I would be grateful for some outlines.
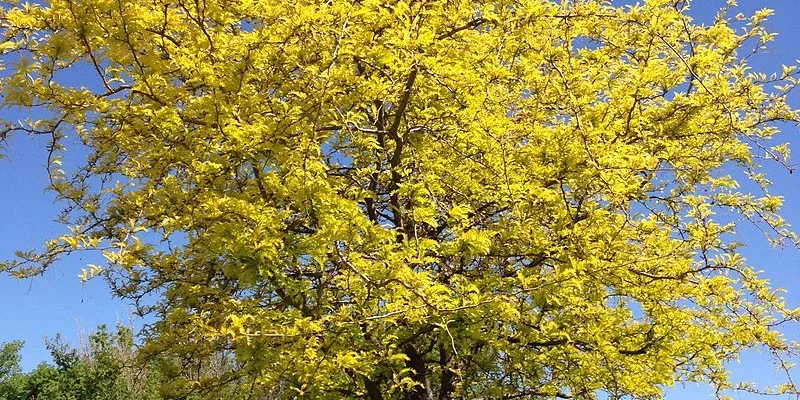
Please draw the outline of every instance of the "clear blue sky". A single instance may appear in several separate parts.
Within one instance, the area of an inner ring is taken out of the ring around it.
[[[780,72],[781,64],[797,64],[800,57],[800,0],[739,0],[739,10],[747,14],[762,8],[772,8],[776,13],[768,20],[767,27],[778,35],[763,53],[751,60],[750,64],[755,70],[767,73]],[[788,306],[800,307],[800,250],[793,248],[774,248],[765,241],[763,235],[752,227],[743,226],[737,233],[735,240],[748,244],[742,252],[752,266],[764,271],[764,276],[770,279],[773,286],[787,289]],[[774,185],[772,193],[785,196],[785,205],[783,214],[796,230],[800,230],[800,173],[791,174],[779,168],[769,168]],[[729,365],[735,378],[766,384],[782,383],[782,377],[767,356],[752,351],[743,354],[740,363]],[[684,387],[677,387],[667,392],[667,398],[679,400],[710,399],[713,393],[706,387],[688,385]],[[726,2],[723,0],[695,0],[692,15],[696,22],[712,22],[715,12]],[[786,125],[779,140],[789,142],[795,156],[792,163],[800,163],[800,128]],[[800,328],[796,324],[786,327],[786,337],[800,341]],[[733,395],[734,399],[763,399],[767,397],[738,393]],[[796,92],[791,100],[791,104],[796,107],[800,106],[800,97]],[[793,372],[794,379],[800,378],[800,367]],[[793,399],[788,395],[768,398]]]
[[[76,276],[87,263],[97,263],[97,257],[88,254],[68,258],[36,280],[20,281],[0,275],[0,341],[25,340],[25,346],[22,352],[24,369],[28,370],[48,358],[43,339],[61,333],[67,342],[77,345],[79,330],[89,331],[99,324],[130,323],[132,317],[128,305],[110,297],[103,281],[92,281],[83,285]],[[0,259],[11,257],[15,250],[37,248],[43,241],[64,232],[64,228],[52,221],[60,209],[51,193],[45,192],[47,177],[44,167],[46,155],[46,139],[18,137],[11,140],[4,152],[9,158],[0,161],[0,186],[3,190],[0,203]],[[772,31],[780,33],[766,52],[751,62],[756,69],[765,72],[780,71],[780,64],[791,64],[800,58],[800,1],[789,0],[758,1],[754,0],[739,0],[743,12],[747,13],[759,8],[767,7],[776,10],[768,25]],[[763,269],[774,285],[788,290],[789,306],[800,307],[800,251],[791,248],[775,249],[768,245],[761,234],[753,229],[741,229],[735,239],[749,244],[743,252],[757,269]],[[772,176],[775,186],[772,192],[786,196],[785,217],[796,227],[800,227],[800,173],[790,174],[776,168]],[[779,377],[765,356],[747,352],[740,364],[731,366],[737,377],[763,383],[775,382]],[[692,13],[696,21],[710,21],[723,0],[697,0]],[[710,398],[710,391],[705,387],[689,386],[668,391],[668,399],[695,399]],[[786,127],[782,139],[791,143],[796,155],[795,162],[800,162],[800,140],[798,127]],[[756,396],[740,394],[733,398],[755,400]],[[786,332],[789,337],[800,340],[800,333]],[[793,98],[793,104],[800,107],[800,98]]]

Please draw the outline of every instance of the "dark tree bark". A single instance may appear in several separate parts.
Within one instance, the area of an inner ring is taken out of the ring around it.
[[[420,353],[412,344],[407,344],[402,348],[409,359],[406,364],[413,371],[412,378],[415,381],[419,383],[419,384],[413,387],[410,391],[406,392],[404,397],[408,400],[433,400],[429,376],[427,367],[424,361],[424,354]]]

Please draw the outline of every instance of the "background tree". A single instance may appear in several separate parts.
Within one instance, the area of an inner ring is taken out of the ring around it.
[[[18,341],[5,345],[4,350],[13,355],[13,372],[0,379],[0,397],[6,400],[58,399],[65,400],[79,399],[92,400],[118,400],[127,399],[144,400],[164,398],[158,394],[159,382],[158,375],[148,375],[135,370],[129,355],[133,352],[130,329],[122,328],[112,335],[102,326],[88,337],[89,347],[83,353],[64,344],[57,339],[48,343],[54,364],[42,363],[29,373],[23,373],[20,369],[18,352],[22,346]],[[137,379],[131,379],[135,374]]]
[[[5,343],[0,346],[0,397],[6,399],[13,398],[14,394],[18,392],[19,383],[16,378],[21,371],[19,364],[20,360],[19,351],[22,347],[22,343],[18,341],[14,341],[9,343]]]
[[[3,344],[0,348],[0,380],[4,380],[20,372],[19,365],[20,359],[18,354],[19,350],[22,346],[22,342],[17,341]]]
[[[190,379],[218,379],[220,375],[233,369],[233,364],[229,357],[218,354],[206,360],[193,359],[195,365],[204,365],[202,370],[181,369],[177,359],[151,358],[142,362],[137,362],[132,330],[119,325],[115,332],[109,332],[105,326],[101,326],[85,338],[85,348],[74,348],[65,344],[58,338],[48,342],[52,363],[43,362],[30,372],[23,373],[19,366],[20,358],[18,353],[22,346],[21,342],[13,342],[3,345],[0,355],[0,360],[9,372],[0,376],[0,397],[4,400],[144,400],[170,399],[199,400],[198,396],[186,396],[186,388],[174,388],[175,381],[184,382]],[[235,400],[246,399],[270,399],[255,391],[243,391],[240,385],[227,382],[212,394],[218,398]],[[193,375],[181,375],[185,372]]]
[[[776,328],[799,317],[740,256],[731,236],[739,222],[753,222],[777,242],[797,240],[777,214],[782,198],[769,195],[762,161],[786,164],[787,146],[773,144],[777,122],[798,120],[784,97],[797,84],[795,66],[769,77],[748,70],[749,45],[758,50],[772,37],[761,26],[769,10],[747,17],[724,9],[710,26],[693,24],[685,1],[653,0],[628,8],[592,0],[557,2],[533,0],[463,1],[441,0],[272,2],[245,0],[53,0],[48,4],[7,7],[2,21],[3,105],[32,111],[30,121],[8,122],[4,136],[19,132],[49,135],[51,188],[70,205],[62,217],[71,230],[39,252],[22,253],[4,268],[20,276],[35,275],[62,255],[80,250],[101,250],[109,264],[87,268],[85,277],[103,275],[117,295],[130,299],[157,321],[144,330],[145,354],[182,358],[184,371],[220,352],[235,352],[236,368],[215,376],[189,375],[175,388],[211,397],[224,381],[280,397],[445,399],[474,398],[654,398],[675,381],[709,381],[721,394],[732,387],[724,365],[746,348],[765,348],[781,362],[797,350]],[[83,155],[76,168],[62,168],[63,154]],[[78,138],[78,153],[67,152],[68,136]],[[790,380],[777,391],[798,393]],[[68,84],[77,72],[84,78],[78,86]]]

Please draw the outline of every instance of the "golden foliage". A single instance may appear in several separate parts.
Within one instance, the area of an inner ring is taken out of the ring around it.
[[[798,120],[784,96],[797,84],[795,66],[769,78],[747,67],[745,43],[760,47],[772,37],[761,26],[769,11],[734,16],[733,7],[707,26],[693,24],[680,0],[652,0],[638,6],[614,7],[604,1],[316,0],[280,1],[226,0],[53,0],[47,5],[19,5],[6,10],[2,22],[3,97],[5,106],[45,110],[29,122],[8,122],[4,135],[20,131],[52,136],[51,188],[72,205],[67,215],[71,233],[51,242],[43,253],[24,253],[4,267],[20,275],[35,274],[65,252],[101,249],[109,263],[88,268],[85,277],[105,276],[115,292],[155,314],[156,321],[147,334],[147,350],[193,357],[233,348],[243,377],[286,398],[473,398],[630,396],[649,399],[677,381],[707,381],[723,391],[734,387],[724,366],[745,348],[764,347],[780,358],[796,350],[775,327],[798,316],[738,254],[730,235],[741,221],[753,221],[777,241],[797,240],[777,213],[782,199],[768,194],[759,154],[785,164],[789,147],[772,145],[777,122]],[[68,134],[85,144],[86,162],[74,170],[60,166]],[[765,189],[760,196],[738,188],[742,178]],[[207,389],[220,382],[198,381],[191,387]],[[797,393],[790,383],[779,390]]]

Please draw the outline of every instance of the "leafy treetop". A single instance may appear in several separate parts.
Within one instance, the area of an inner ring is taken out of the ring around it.
[[[50,188],[69,205],[62,217],[70,232],[3,266],[19,276],[36,275],[62,255],[81,250],[102,250],[108,265],[87,267],[84,277],[104,276],[118,296],[131,299],[156,321],[144,331],[147,353],[199,359],[224,349],[236,352],[237,369],[220,379],[191,379],[175,387],[206,394],[228,381],[274,391],[276,397],[445,399],[464,398],[655,398],[676,381],[709,381],[721,396],[732,388],[799,393],[792,383],[764,390],[730,381],[724,364],[749,347],[766,348],[781,363],[797,349],[776,327],[800,316],[741,258],[731,237],[738,223],[751,220],[777,242],[797,240],[777,213],[783,199],[769,194],[762,162],[787,163],[787,145],[773,145],[777,122],[799,119],[785,96],[797,83],[795,66],[769,77],[749,70],[749,46],[759,49],[772,38],[761,26],[769,11],[734,16],[734,2],[709,25],[694,24],[686,0],[655,0],[624,7],[597,0],[395,0],[265,1],[243,0],[55,0],[7,7],[2,15],[2,103],[9,109],[30,110],[30,120],[6,123],[3,137],[17,133],[49,135]],[[65,156],[84,159],[72,168],[61,167]]]

